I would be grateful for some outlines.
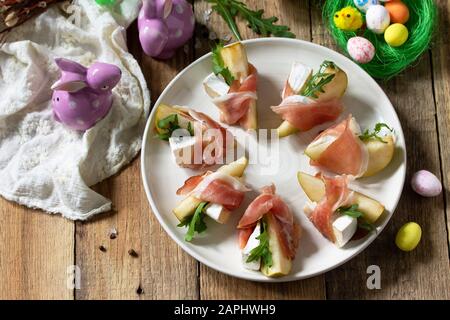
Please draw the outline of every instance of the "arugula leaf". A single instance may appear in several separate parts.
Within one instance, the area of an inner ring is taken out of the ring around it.
[[[156,134],[158,135],[156,136],[162,140],[168,141],[171,136],[172,136],[174,131],[181,128],[179,125],[178,119],[178,115],[176,114],[172,114],[158,121],[158,123],[156,124],[159,129],[165,130],[165,132]],[[187,130],[191,136],[194,136],[194,130],[193,130],[191,122],[188,122],[187,129]]]
[[[164,133],[158,133],[157,136],[162,140],[168,141],[169,139],[172,135],[173,131],[174,131],[181,128],[180,127],[178,123],[178,115],[176,114],[172,114],[158,121],[156,125],[159,129],[166,130]]]
[[[358,220],[358,227],[369,231],[370,232],[376,230],[373,224],[372,224],[368,222],[363,218],[363,214],[362,212],[358,210],[358,204],[353,204],[353,205],[346,207],[340,207],[337,209],[337,213],[347,215],[351,217],[359,219]]]
[[[248,22],[248,26],[256,33],[260,35],[265,36],[273,35],[279,37],[295,38],[295,34],[289,31],[289,27],[282,25],[275,25],[279,18],[273,16],[268,18],[263,18],[264,10],[260,9],[255,11],[250,9],[242,2],[235,0],[229,0],[230,5],[232,5],[239,14]]]
[[[252,249],[248,258],[246,261],[248,263],[256,260],[261,258],[265,266],[271,267],[273,263],[272,258],[272,254],[269,247],[269,239],[268,226],[266,222],[262,220],[261,227],[261,233],[256,239],[260,240],[260,244],[256,248]]]
[[[362,212],[358,210],[358,204],[354,204],[348,207],[339,207],[337,210],[338,213],[345,215],[347,215],[354,218],[359,218],[363,216],[363,214]]]
[[[216,76],[220,75],[224,78],[225,82],[229,85],[231,85],[234,80],[234,78],[229,69],[225,66],[224,62],[220,53],[223,48],[223,44],[222,43],[218,43],[214,49],[213,47],[212,54],[213,71]]]
[[[252,10],[247,7],[245,3],[237,0],[208,0],[208,2],[213,4],[212,9],[221,15],[237,39],[241,42],[242,38],[234,18],[238,15],[247,21],[249,27],[258,34],[264,36],[269,36],[271,35],[279,37],[295,38],[295,34],[289,31],[289,27],[284,25],[276,25],[278,18],[273,16],[268,18],[263,18],[264,10]]]
[[[193,215],[190,217],[186,219],[176,226],[181,227],[188,226],[188,230],[185,236],[185,241],[190,242],[194,238],[195,232],[200,233],[204,232],[207,228],[207,226],[205,222],[204,221],[204,212],[205,206],[209,203],[207,202],[201,202],[196,209]]]
[[[191,122],[188,122],[187,129],[190,135],[193,136],[194,136],[194,128],[193,130]]]
[[[335,74],[325,72],[328,67],[336,68],[336,66],[333,62],[329,61],[324,61],[320,66],[318,71],[310,78],[301,94],[306,97],[318,98],[318,93],[324,93],[324,86],[329,83],[335,78]]]
[[[379,134],[382,129],[382,128],[386,128],[390,131],[393,132],[393,129],[388,126],[387,124],[383,123],[377,123],[374,128],[374,131],[372,132],[369,131],[369,129],[366,129],[359,137],[362,141],[366,141],[373,138],[383,143],[388,143],[382,139],[384,138],[379,135]]]
[[[370,232],[377,230],[376,229],[373,224],[370,223],[364,220],[365,221],[361,221],[358,223],[358,227],[362,228],[363,229],[368,230]]]
[[[157,126],[161,129],[168,129],[172,126],[174,125],[178,125],[178,115],[176,114],[172,114],[158,121]]]
[[[168,141],[171,136],[171,134],[169,133],[158,133],[156,136],[160,139],[166,141]]]
[[[213,4],[212,9],[213,10],[217,12],[223,18],[238,41],[242,41],[242,38],[240,34],[239,30],[235,21],[235,18],[237,14],[237,11],[235,7],[229,5],[228,0],[206,0],[210,3]]]

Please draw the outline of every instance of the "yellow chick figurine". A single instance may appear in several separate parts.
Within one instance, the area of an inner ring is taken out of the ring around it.
[[[363,24],[363,19],[361,13],[355,8],[351,6],[348,6],[335,13],[334,18],[334,22],[337,27],[342,30],[347,31],[355,31],[361,28]]]

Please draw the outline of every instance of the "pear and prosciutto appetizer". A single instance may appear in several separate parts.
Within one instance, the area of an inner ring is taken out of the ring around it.
[[[208,171],[203,174],[191,177],[185,181],[184,185],[177,190],[177,195],[183,195],[187,197],[177,205],[173,210],[173,212],[180,222],[179,227],[187,227],[188,229],[185,239],[187,241],[191,241],[196,233],[201,233],[206,230],[206,224],[204,220],[205,215],[222,224],[227,222],[233,210],[238,209],[244,198],[246,192],[250,190],[241,179],[248,164],[247,158],[243,157],[227,165],[224,165],[215,172]]]
[[[384,169],[389,164],[393,157],[395,146],[393,134],[382,137],[378,135],[383,127],[391,131],[393,130],[383,123],[378,123],[372,133],[367,130],[362,133],[359,125],[350,114],[347,118],[337,125],[333,126],[319,134],[305,150],[305,154],[310,157],[310,164],[337,174],[344,174],[351,175],[355,177],[365,177],[373,175]]]
[[[160,104],[157,109],[155,119],[155,129],[157,133],[157,137],[163,140],[168,141],[175,161],[181,167],[195,169],[200,169],[207,166],[219,163],[223,163],[226,155],[226,139],[233,139],[233,136],[225,128],[205,114],[192,109],[178,106],[172,107],[164,104]]]
[[[282,199],[276,194],[274,185],[263,187],[262,192],[248,207],[238,224],[239,234],[239,244],[242,251],[243,264],[245,268],[256,271],[260,271],[267,276],[274,277],[286,275],[290,273],[292,266],[292,262],[295,257],[299,241],[301,229],[294,219],[292,212]]]
[[[339,117],[343,110],[343,105],[340,99],[346,90],[348,81],[346,73],[330,61],[324,61],[317,72],[318,73],[312,74],[312,69],[298,62],[294,62],[282,93],[282,101],[280,105],[271,107],[272,110],[279,115],[284,121],[277,130],[279,137],[284,137],[295,133],[299,131],[303,132],[309,130],[318,125],[335,120]]]
[[[257,70],[252,64],[248,63],[247,56],[244,45],[238,42],[226,47],[219,45],[213,50],[213,73],[206,78],[203,83],[206,93],[212,98],[212,102],[220,109],[220,122],[231,125],[239,124],[243,129],[257,129],[257,112],[256,107],[257,91]]]
[[[325,237],[339,247],[343,247],[347,243],[354,237],[358,229],[373,230],[375,224],[384,211],[384,207],[381,203],[362,194],[351,190],[348,186],[349,177],[344,175],[332,178],[321,175],[313,176],[299,171],[298,176],[298,180],[302,188],[310,201],[305,206],[304,211],[314,225],[321,233]]]

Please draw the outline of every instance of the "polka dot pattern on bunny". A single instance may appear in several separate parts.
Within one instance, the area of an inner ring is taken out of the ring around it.
[[[177,4],[175,7],[175,9],[178,14],[182,14],[184,12],[184,8],[182,4]]]
[[[69,101],[69,108],[73,110],[76,109],[77,105],[78,104],[74,101],[73,100]]]

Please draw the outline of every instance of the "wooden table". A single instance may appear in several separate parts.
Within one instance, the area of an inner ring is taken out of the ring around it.
[[[95,186],[96,190],[113,201],[115,209],[88,222],[74,222],[17,205],[0,198],[0,298],[29,299],[306,299],[450,299],[450,283],[448,222],[450,197],[447,191],[438,197],[429,199],[419,198],[406,183],[400,203],[389,225],[370,247],[349,262],[330,272],[307,280],[283,284],[262,284],[235,279],[217,272],[199,263],[181,250],[162,229],[150,210],[141,182],[139,158],[135,160],[119,174]],[[448,38],[450,7],[450,0],[438,0],[440,11],[440,28],[433,49],[426,53],[413,68],[392,80],[381,84],[395,106],[404,130],[409,158],[407,181],[416,170],[425,169],[432,171],[448,186],[450,181],[450,44]],[[136,25],[129,29],[129,48],[141,65],[155,101],[168,82],[181,70],[195,59],[209,51],[206,27],[198,24],[196,37],[170,61],[156,61],[143,55],[139,47]],[[314,0],[245,0],[252,7],[263,7],[267,14],[278,16],[283,24],[289,25],[298,38],[334,48],[333,42],[322,25],[321,12]],[[423,227],[423,237],[418,249],[409,253],[403,253],[395,247],[394,238],[399,226],[408,221],[416,221]],[[370,290],[366,288],[367,267],[373,264],[381,267],[381,290]],[[214,13],[206,25],[220,37],[226,36],[230,31]],[[81,289],[71,289],[66,286],[72,264],[80,267]],[[204,13],[208,5],[203,1],[195,1],[194,7],[198,23],[204,23]],[[245,38],[252,38],[256,36],[240,22],[242,33]],[[118,237],[112,241],[107,233],[113,227],[118,229]],[[133,248],[139,256],[133,257],[127,252]],[[103,244],[106,253],[99,249]]]

